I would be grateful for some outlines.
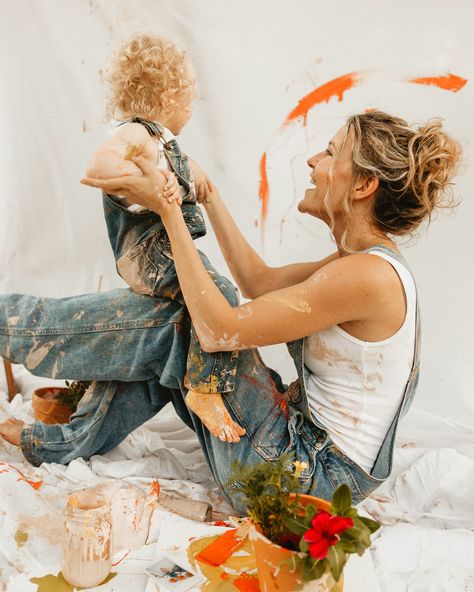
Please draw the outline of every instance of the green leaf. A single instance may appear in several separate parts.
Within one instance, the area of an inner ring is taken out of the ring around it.
[[[317,513],[317,508],[312,504],[307,505],[305,511],[306,520],[310,522],[311,522]]]
[[[303,523],[295,518],[291,516],[286,515],[282,518],[285,525],[289,531],[300,536],[302,536],[309,528]]]
[[[309,550],[309,543],[302,538],[301,537],[299,544],[300,551],[307,553]]]
[[[314,579],[319,579],[326,571],[328,567],[328,563],[327,560],[320,560],[315,563],[313,563],[313,571]]]
[[[354,518],[354,526],[343,533],[344,538],[353,541],[357,541],[363,543],[367,547],[371,546],[370,533],[370,529],[361,522]]]
[[[357,544],[356,546],[357,541],[353,541],[347,540],[341,538],[341,540],[336,544],[338,545],[347,553],[356,553],[357,551]]]
[[[381,525],[379,522],[372,520],[368,518],[359,516],[358,518],[364,525],[368,527],[371,533],[372,533],[379,529]]]
[[[345,515],[351,510],[352,502],[352,497],[350,487],[346,484],[341,484],[335,491],[333,495],[332,502],[332,506],[336,514],[341,515]]]
[[[330,547],[327,558],[331,572],[335,580],[338,581],[340,577],[345,564],[347,560],[347,558],[344,552],[338,545],[335,545]]]
[[[308,581],[314,579],[313,570],[313,566],[311,562],[307,560],[306,559],[303,563],[301,572],[303,579],[303,580]]]

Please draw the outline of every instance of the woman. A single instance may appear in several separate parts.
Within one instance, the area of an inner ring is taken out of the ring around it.
[[[179,206],[164,199],[157,188],[163,185],[155,168],[139,157],[133,160],[144,172],[143,177],[106,180],[84,179],[84,183],[128,198],[160,215],[168,234],[180,287],[201,346],[208,352],[240,351],[233,392],[223,397],[225,410],[246,432],[239,442],[229,443],[213,438],[195,414],[187,414],[183,403],[184,387],[174,388],[166,379],[167,368],[182,356],[181,351],[168,352],[153,381],[140,363],[131,366],[126,393],[122,396],[117,382],[103,383],[104,410],[88,414],[87,399],[78,410],[89,431],[98,424],[93,453],[103,453],[170,399],[186,422],[193,425],[217,483],[223,489],[233,459],[250,464],[264,460],[272,461],[289,450],[308,465],[301,475],[302,491],[329,499],[337,485],[348,482],[356,502],[368,495],[390,475],[394,439],[398,420],[411,403],[418,376],[419,320],[415,285],[391,236],[411,233],[440,204],[460,157],[460,145],[443,131],[437,120],[413,130],[401,119],[376,111],[350,117],[329,143],[326,150],[308,159],[312,184],[297,208],[324,221],[330,227],[339,250],[322,261],[269,268],[244,240],[215,190],[203,190],[204,204],[235,281],[251,302],[232,307],[209,277],[184,222]],[[7,315],[30,319],[19,330],[2,321],[1,350],[17,360],[26,352],[25,341],[34,333],[37,354],[41,342],[43,370],[49,372],[53,361],[69,364],[70,376],[83,377],[84,369],[73,357],[86,342],[76,329],[72,337],[63,328],[73,309],[91,315],[95,307],[109,304],[107,295],[94,295],[93,302],[81,301],[82,297],[56,302],[56,325],[43,320],[41,332],[32,330],[48,303],[3,297],[0,302],[8,306]],[[55,444],[60,449],[68,434],[48,434],[49,442],[41,441],[42,428],[11,425],[0,429],[10,440],[21,439],[23,452],[32,462],[54,458]],[[255,347],[288,341],[300,378],[286,390],[277,374],[264,365]],[[124,381],[124,345],[116,343],[113,357],[105,359],[98,345],[89,369],[100,380]],[[175,311],[172,300],[154,307],[162,325],[156,334],[161,340]],[[204,394],[201,399],[185,402],[203,415],[213,413]],[[156,329],[157,319],[145,312],[139,296],[134,294],[130,302]],[[141,356],[146,351],[145,332],[131,338]],[[127,331],[118,331],[118,338],[126,339],[133,326]],[[49,354],[61,340],[63,350]],[[58,337],[52,338],[51,327],[57,327]],[[77,455],[74,446],[65,461]],[[152,349],[160,351],[156,338]]]

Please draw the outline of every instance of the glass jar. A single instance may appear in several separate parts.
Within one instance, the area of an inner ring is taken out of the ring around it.
[[[110,502],[104,494],[93,489],[84,489],[72,493],[69,497],[66,508],[62,546],[62,573],[65,579],[72,585],[76,587],[87,588],[99,585],[107,578],[111,569],[111,530],[112,526]]]

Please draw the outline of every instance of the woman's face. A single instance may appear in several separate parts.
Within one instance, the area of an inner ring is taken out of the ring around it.
[[[329,172],[332,165],[332,178],[329,207],[335,216],[341,211],[343,199],[352,180],[352,162],[351,158],[353,138],[353,132],[351,129],[343,147],[342,147],[346,131],[345,125],[331,138],[326,149],[309,158],[307,163],[310,168],[310,179],[312,187],[307,189],[303,198],[298,205],[298,210],[303,213],[308,213],[327,222],[331,221],[324,204],[324,199],[330,185]]]

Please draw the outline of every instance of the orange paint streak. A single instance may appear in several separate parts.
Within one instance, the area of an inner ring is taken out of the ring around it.
[[[160,486],[158,481],[156,480],[154,481],[153,481],[150,487],[150,490],[149,495],[156,495],[158,498],[160,494]]]
[[[306,126],[308,113],[316,104],[324,102],[328,103],[331,98],[335,96],[341,101],[345,92],[360,83],[363,72],[353,72],[334,79],[315,89],[310,93],[302,98],[297,105],[289,114],[284,122],[283,127],[302,116],[303,122],[303,126]],[[461,77],[450,73],[444,76],[430,77],[423,77],[408,80],[409,83],[432,85],[444,90],[456,92],[463,88],[468,81]],[[261,203],[261,215],[262,235],[263,237],[264,227],[268,211],[269,201],[269,186],[266,165],[267,154],[263,153],[260,162],[259,173],[260,171],[260,183],[259,196]],[[376,109],[367,109],[364,111],[368,112]]]
[[[1,471],[0,472],[0,473],[9,472],[8,469],[12,469],[18,473],[20,474],[20,477],[16,480],[20,481],[24,481],[28,483],[35,491],[39,490],[43,484],[43,480],[37,481],[29,480],[20,470],[13,466],[8,464],[9,463],[0,462],[0,465],[7,467],[9,467]]]
[[[259,198],[261,202],[261,209],[262,227],[266,218],[268,209],[268,203],[269,193],[268,180],[266,168],[266,153],[264,152],[261,158],[260,163],[260,177],[259,194]]]
[[[243,572],[239,577],[235,579],[233,583],[236,588],[241,592],[260,592],[259,582],[256,576],[250,575],[246,572]]]
[[[409,80],[409,82],[417,84],[430,85],[436,86],[444,90],[456,92],[463,88],[468,81],[461,77],[457,76],[453,74],[449,74],[445,76],[431,77],[425,77],[413,79]]]
[[[360,80],[360,73],[354,72],[342,76],[330,81],[314,90],[299,101],[297,106],[290,113],[285,120],[284,125],[288,124],[299,117],[303,117],[303,125],[306,125],[307,117],[309,110],[319,103],[324,102],[328,102],[332,97],[337,96],[339,101],[342,101],[344,92],[357,85]]]

